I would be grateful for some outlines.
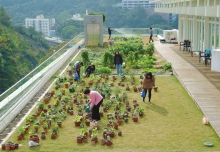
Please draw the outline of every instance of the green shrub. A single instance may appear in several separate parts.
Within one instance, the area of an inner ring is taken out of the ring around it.
[[[162,65],[164,71],[167,71],[172,72],[172,64],[169,62],[167,62]]]
[[[150,56],[152,56],[154,53],[154,44],[149,44],[146,49],[146,53]]]
[[[111,69],[107,67],[101,67],[97,69],[97,73],[100,74],[111,74]]]

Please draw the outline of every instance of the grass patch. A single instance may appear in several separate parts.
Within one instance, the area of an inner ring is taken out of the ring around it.
[[[128,100],[132,106],[132,100],[137,100],[140,106],[145,109],[144,117],[140,118],[138,123],[134,123],[131,118],[131,114],[129,114],[130,118],[128,123],[124,123],[118,127],[122,132],[122,137],[117,136],[113,138],[113,145],[109,147],[102,146],[99,141],[96,145],[92,146],[89,139],[89,143],[77,144],[76,142],[76,138],[80,133],[80,128],[74,126],[74,119],[76,115],[77,108],[74,105],[74,110],[75,112],[73,116],[68,115],[65,121],[63,121],[63,127],[59,129],[58,138],[54,140],[50,139],[51,129],[47,134],[46,140],[40,140],[40,146],[29,148],[28,145],[28,135],[25,135],[25,139],[21,141],[17,141],[17,136],[15,132],[7,141],[23,144],[17,151],[57,151],[61,152],[75,151],[79,152],[86,151],[114,151],[118,152],[161,151],[215,151],[220,150],[220,139],[210,125],[203,125],[202,120],[203,114],[179,82],[175,76],[156,76],[156,84],[158,87],[158,92],[152,92],[152,104],[143,103],[139,92],[135,93],[132,89],[128,94]],[[101,130],[100,128],[98,135],[99,139],[102,135],[102,128],[106,127],[107,121],[106,112],[100,123]],[[206,147],[202,144],[206,141],[209,141],[213,143],[215,147]],[[132,88],[129,77],[127,76],[124,83],[129,85]],[[121,91],[125,91],[125,87],[120,87]],[[113,106],[108,112],[113,113]],[[139,82],[137,76],[136,78],[136,86]],[[118,78],[114,84],[116,85],[119,80]],[[53,99],[49,102],[53,103]],[[89,80],[86,77],[86,82]],[[59,89],[65,89],[64,87]],[[67,90],[65,91],[69,94]]]

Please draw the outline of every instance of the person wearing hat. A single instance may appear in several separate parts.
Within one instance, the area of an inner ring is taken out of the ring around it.
[[[83,62],[79,61],[77,61],[74,65],[74,69],[77,75],[78,75],[78,79],[80,79],[80,69],[83,65]]]
[[[147,96],[147,91],[148,93],[148,100],[149,98],[148,102],[150,105],[151,101],[151,92],[154,85],[155,87],[155,79],[151,72],[149,72],[144,75],[144,79],[142,84],[143,90]],[[145,97],[143,97],[143,102],[145,102]]]
[[[92,120],[99,121],[100,119],[99,109],[101,104],[102,104],[103,100],[103,96],[96,91],[91,91],[87,89],[88,90],[84,90],[84,94],[89,96],[90,97],[90,101],[88,103],[89,107],[90,105],[90,109],[92,112]]]

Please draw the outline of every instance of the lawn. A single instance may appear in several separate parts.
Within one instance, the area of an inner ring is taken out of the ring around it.
[[[19,141],[18,142],[16,132],[7,140],[23,145],[16,151],[65,151],[63,152],[72,151],[117,151],[121,152],[126,151],[213,151],[220,150],[220,139],[210,125],[202,125],[202,119],[203,115],[176,78],[175,76],[156,76],[156,84],[158,87],[158,92],[153,92],[152,97],[152,104],[143,103],[139,92],[134,93],[132,89],[128,94],[128,100],[132,106],[132,100],[137,100],[139,106],[145,109],[144,117],[139,117],[139,121],[135,123],[131,118],[131,113],[129,113],[129,122],[121,124],[119,127],[123,134],[121,137],[116,135],[113,139],[113,145],[109,147],[103,146],[99,142],[95,145],[91,145],[90,140],[86,143],[78,144],[76,142],[76,138],[80,133],[80,128],[74,126],[74,119],[76,115],[77,107],[73,106],[75,112],[73,116],[68,115],[63,122],[62,126],[59,130],[58,137],[57,139],[50,139],[50,135],[51,131],[48,132],[46,139],[40,141],[40,146],[29,148],[28,145],[28,135],[26,135],[24,140]],[[113,107],[106,113],[104,113],[104,116],[100,122],[100,129],[98,132],[98,138],[102,137],[102,132],[107,123],[107,113],[113,113]],[[213,143],[215,147],[206,147],[202,144],[206,141],[209,141]],[[131,88],[130,77],[127,76],[124,83],[129,85]],[[125,91],[125,87],[120,87],[121,91]],[[137,76],[135,82],[139,83]],[[114,84],[117,85],[118,78]]]
[[[107,82],[103,77],[101,80],[101,84],[98,84],[96,89],[100,91],[100,89],[108,84],[112,84],[114,85],[111,89],[111,97],[115,97],[118,92],[116,90],[120,91],[119,96],[126,92],[127,94],[127,100],[132,108],[129,117],[128,123],[123,122],[119,127],[122,132],[122,136],[117,135],[118,130],[115,130],[115,135],[112,146],[101,145],[100,141],[102,136],[103,129],[107,126],[108,122],[107,114],[111,113],[114,116],[114,102],[112,102],[110,108],[104,115],[99,123],[101,128],[98,131],[98,137],[99,141],[94,145],[91,144],[91,138],[88,138],[88,143],[77,144],[76,137],[81,133],[81,128],[75,126],[74,121],[78,112],[78,105],[74,103],[74,115],[68,115],[62,123],[62,127],[58,129],[58,136],[55,140],[50,138],[53,126],[57,123],[53,121],[51,127],[46,135],[46,139],[40,140],[40,146],[28,148],[29,134],[33,129],[33,123],[31,124],[28,132],[23,140],[17,140],[17,134],[18,128],[25,126],[26,122],[24,121],[15,131],[6,142],[18,143],[22,145],[16,151],[26,152],[27,151],[49,151],[70,152],[74,151],[78,152],[85,151],[105,151],[124,152],[167,151],[220,151],[220,140],[218,136],[210,125],[203,125],[202,122],[203,114],[174,75],[164,75],[156,75],[155,77],[158,88],[157,92],[152,91],[152,104],[148,104],[147,102],[143,102],[139,92],[134,92],[132,89],[134,85],[140,88],[139,75],[135,75],[135,80],[134,84],[131,83],[131,75],[126,75],[124,81],[122,82],[125,86],[117,86],[120,79],[118,76],[116,81],[112,81],[112,76],[109,75],[110,78]],[[62,83],[61,88],[55,89],[56,84],[54,84],[50,91],[55,91],[55,95],[50,99],[49,104],[53,105],[61,91],[65,90],[65,95],[71,97],[69,102],[66,105],[75,98],[72,96],[78,93],[78,97],[82,93],[81,90],[88,86],[88,82],[93,78],[98,78],[98,76],[92,76],[89,78],[83,78],[86,84],[74,82],[66,89]],[[137,100],[140,108],[144,108],[144,116],[139,118],[138,122],[132,122],[132,113],[135,111],[133,105],[133,100]],[[164,62],[162,58],[156,51],[154,56],[156,56],[158,65]],[[215,145],[212,147],[205,147],[203,143],[207,141],[211,142]],[[125,103],[120,100],[121,104],[120,109],[120,114],[125,110]],[[99,48],[89,48],[96,53],[103,52],[103,50]],[[69,90],[70,86],[75,88],[75,93],[70,93]],[[144,44],[145,46],[148,42],[148,38],[143,38]],[[40,125],[38,133],[39,137],[43,129]],[[34,108],[30,115],[35,114],[38,109]],[[41,119],[39,115],[33,122],[37,122]],[[111,98],[105,98],[104,103],[108,102]],[[62,108],[60,99],[58,109]],[[130,87],[130,91],[126,91],[126,86]],[[95,83],[89,88],[94,89]],[[84,116],[85,118],[86,113],[83,109]],[[117,122],[116,117],[112,121]],[[141,73],[139,68],[139,72],[135,71],[135,73]],[[78,58],[72,62],[79,60],[79,56]],[[83,99],[84,105],[86,99]],[[83,120],[82,124],[85,125]]]

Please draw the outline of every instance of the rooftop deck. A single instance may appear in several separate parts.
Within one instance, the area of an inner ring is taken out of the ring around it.
[[[164,59],[171,63],[175,74],[184,87],[195,102],[209,120],[210,123],[218,135],[220,137],[220,73],[218,72],[211,71],[211,66],[209,65],[205,66],[203,62],[199,63],[199,57],[195,54],[192,58],[190,53],[185,51],[180,50],[180,47],[172,44],[163,44],[155,41],[155,47],[158,52],[164,57]]]

